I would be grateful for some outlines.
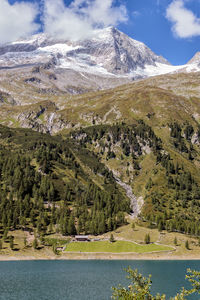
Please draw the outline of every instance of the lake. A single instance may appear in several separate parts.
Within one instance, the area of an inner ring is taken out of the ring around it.
[[[184,279],[186,271],[189,267],[193,269],[200,270],[200,261],[119,261],[96,261],[28,261],[0,262],[0,300],[106,300],[110,299],[112,292],[111,287],[120,284],[127,285],[126,274],[123,269],[129,267],[136,268],[145,275],[152,274],[153,287],[152,291],[164,292],[169,297],[174,295],[183,285],[186,286],[186,282]],[[200,297],[193,297],[190,299],[199,299]]]

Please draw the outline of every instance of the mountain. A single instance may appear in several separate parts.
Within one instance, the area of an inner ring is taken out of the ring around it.
[[[172,66],[168,61],[152,52],[146,45],[129,37],[115,28],[111,27],[93,32],[94,36],[89,39],[80,41],[59,40],[43,33],[35,35],[25,40],[21,40],[0,46],[0,92],[8,94],[13,99],[15,104],[21,105],[37,103],[44,100],[54,100],[55,97],[63,97],[69,95],[82,94],[99,90],[103,90],[131,82],[137,79],[141,79],[169,73],[182,73],[199,72],[199,65],[192,62],[182,66]]]
[[[28,89],[34,87],[45,92],[47,90],[55,94],[63,93],[74,94],[78,94],[96,90],[109,88],[117,86],[121,84],[130,82],[134,79],[141,78],[155,74],[164,72],[168,72],[171,68],[170,64],[162,57],[155,54],[146,46],[142,43],[132,39],[115,28],[111,27],[104,29],[95,31],[94,36],[90,39],[76,42],[63,40],[59,40],[42,33],[25,40],[21,40],[8,44],[0,46],[0,64],[1,84],[5,79],[5,87],[9,82],[13,85],[17,86],[20,79],[19,90],[23,81],[27,84]],[[6,86],[3,92],[7,91]],[[12,83],[10,79],[12,75]],[[13,76],[16,72],[16,77]]]
[[[156,55],[146,46],[142,43],[132,39],[123,33],[112,27],[94,31],[94,37],[89,40],[85,40],[76,42],[61,40],[57,40],[44,34],[39,34],[34,36],[30,39],[17,41],[0,47],[0,54],[1,58],[0,65],[3,68],[13,68],[24,66],[36,65],[41,63],[50,62],[51,65],[45,67],[50,67],[52,66],[63,69],[70,69],[77,70],[81,72],[96,73],[107,75],[129,75],[139,68],[143,69],[147,66],[156,66],[157,63],[170,65],[163,57],[161,57]]]
[[[138,216],[140,225],[161,230],[175,231],[200,236],[199,216],[200,212],[200,124],[199,54],[185,66],[172,66],[163,58],[158,56],[143,44],[128,37],[114,28],[99,30],[91,40],[77,42],[56,40],[43,34],[36,35],[29,40],[23,40],[0,46],[0,175],[0,223],[2,232],[5,236],[8,229],[23,229],[27,226],[31,231],[36,230],[41,239],[46,234],[58,232],[64,235],[77,233],[84,234],[100,234],[114,229],[126,223],[126,215],[131,213],[133,218]]]

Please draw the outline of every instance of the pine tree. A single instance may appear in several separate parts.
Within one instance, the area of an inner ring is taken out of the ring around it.
[[[34,249],[38,249],[38,242],[37,238],[34,238],[33,243],[33,247]]]
[[[14,237],[12,236],[10,236],[9,241],[11,251],[12,250],[14,249]]]
[[[74,219],[72,215],[71,215],[69,220],[67,230],[70,236],[71,235],[76,235],[77,231],[76,233],[76,228],[74,223]]]
[[[188,251],[189,249],[190,251],[189,242],[187,239],[185,243],[185,247]]]
[[[8,228],[5,228],[4,230],[3,239],[6,240],[7,238],[8,232]]]
[[[100,220],[98,228],[98,234],[101,234],[105,232],[106,231],[106,227],[105,222],[104,214],[101,214],[100,216]]]
[[[59,251],[57,249],[57,244],[54,244],[52,247],[53,252],[55,255],[59,255]]]
[[[132,222],[131,227],[134,231],[135,228],[135,224],[136,223]]]
[[[48,227],[48,232],[51,234],[53,231],[53,227],[52,218]]]
[[[161,220],[158,225],[158,231],[160,231],[161,232],[164,228],[163,221]]]
[[[111,234],[110,237],[109,241],[112,243],[116,241],[115,240],[113,234]]]
[[[3,248],[3,242],[4,241],[0,240],[0,250],[4,249]]]
[[[108,231],[111,231],[112,229],[112,219],[110,217],[108,220],[108,224],[107,225]]]
[[[144,242],[145,240],[145,244],[149,244],[150,242],[150,236],[151,235],[147,234],[145,236]]]
[[[28,238],[24,237],[24,248],[28,247],[27,246],[27,239]]]

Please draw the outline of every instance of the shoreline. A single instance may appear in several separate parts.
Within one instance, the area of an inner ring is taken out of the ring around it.
[[[93,260],[134,260],[132,261],[141,260],[152,260],[156,261],[163,260],[168,260],[172,261],[174,260],[179,261],[184,260],[189,261],[200,260],[200,255],[196,256],[196,255],[191,256],[189,255],[178,255],[162,254],[154,253],[156,254],[137,254],[133,253],[124,254],[110,253],[106,254],[100,253],[68,253],[64,255],[18,255],[14,256],[8,255],[0,255],[0,262],[7,261],[33,261],[50,260],[54,261],[59,260],[78,260],[82,261]]]

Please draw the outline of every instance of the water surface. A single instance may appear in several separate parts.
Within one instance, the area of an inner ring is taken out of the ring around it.
[[[152,274],[153,285],[152,290],[154,292],[166,293],[168,297],[173,296],[184,284],[186,287],[185,274],[188,267],[195,269],[200,270],[200,261],[127,261],[121,260],[119,261],[28,261],[6,262],[0,262],[0,300],[106,300],[110,299],[112,294],[111,287],[120,284],[127,285],[126,274],[123,269],[129,267],[136,268],[145,275]],[[200,297],[193,297],[190,299],[200,299]]]

